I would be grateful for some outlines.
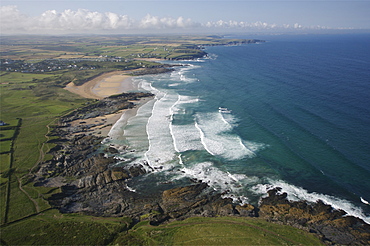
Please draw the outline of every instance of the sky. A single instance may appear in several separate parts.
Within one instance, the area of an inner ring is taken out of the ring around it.
[[[0,34],[73,34],[80,33],[101,34],[162,33],[210,33],[233,32],[271,32],[280,31],[298,32],[352,29],[370,29],[370,0],[355,1],[313,0],[309,1],[299,0],[289,0],[285,1],[275,0],[236,0],[199,0],[195,1],[187,0],[62,0],[46,0],[42,1],[30,0],[0,0]]]

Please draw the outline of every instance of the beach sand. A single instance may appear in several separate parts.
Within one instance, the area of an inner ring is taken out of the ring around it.
[[[132,82],[131,76],[121,71],[116,71],[112,72],[106,73],[95,78],[87,82],[80,86],[76,86],[72,81],[64,88],[71,92],[79,95],[86,98],[97,99],[102,99],[109,96],[137,89],[137,87]]]
[[[65,89],[71,92],[79,95],[85,98],[98,99],[102,99],[109,96],[126,92],[136,90],[138,89],[138,85],[134,83],[130,76],[121,71],[115,71],[113,72],[106,73],[87,82],[80,86],[77,86],[72,82],[67,85]],[[90,129],[89,133],[98,136],[106,137],[112,127],[121,117],[124,112],[125,114],[125,121],[135,115],[139,107],[152,99],[150,98],[143,98],[135,102],[137,106],[135,108],[122,110],[115,113],[88,119],[78,120],[71,122],[72,125],[85,124],[97,124],[97,126]]]

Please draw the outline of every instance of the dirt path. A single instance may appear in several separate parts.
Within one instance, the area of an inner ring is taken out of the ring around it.
[[[36,167],[44,160],[45,156],[44,148],[45,146],[45,142],[46,144],[49,140],[50,139],[48,135],[50,132],[50,125],[54,123],[55,121],[55,119],[54,118],[51,122],[46,125],[47,131],[47,132],[44,136],[46,140],[42,143],[40,149],[39,153],[39,157],[34,166],[30,169],[29,174],[31,174]]]
[[[28,198],[34,205],[36,212],[37,213],[41,212],[40,211],[40,208],[38,202],[30,196],[28,192],[23,189],[22,183],[22,179],[17,176],[16,176],[18,183],[18,187]]]

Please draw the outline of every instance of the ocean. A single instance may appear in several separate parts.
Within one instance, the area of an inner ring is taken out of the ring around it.
[[[139,84],[140,89],[152,92],[156,97],[138,109],[137,115],[129,119],[125,125],[120,120],[113,126],[106,143],[129,147],[116,157],[122,160],[118,165],[129,165],[146,162],[151,167],[148,174],[131,180],[128,185],[134,191],[145,194],[152,194],[163,190],[201,180],[217,191],[223,192],[225,197],[232,197],[235,202],[257,204],[260,197],[266,195],[266,191],[273,187],[281,187],[291,200],[322,201],[370,223],[370,125],[370,34],[313,35],[232,36],[232,38],[254,38],[266,40],[262,43],[233,46],[222,46],[206,47],[207,57],[193,61],[173,61],[172,64],[182,64],[171,73],[136,77],[134,81]]]

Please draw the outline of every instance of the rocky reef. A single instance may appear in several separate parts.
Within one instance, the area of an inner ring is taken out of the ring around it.
[[[287,193],[280,193],[280,188],[276,188],[268,191],[268,197],[261,199],[259,210],[259,216],[271,222],[290,225],[299,228],[315,233],[327,244],[354,245],[370,245],[370,226],[360,219],[352,216],[346,216],[345,212],[341,210],[336,210],[319,200],[315,203],[309,203],[305,201],[291,201],[287,200]]]
[[[193,181],[192,185],[171,188],[155,194],[144,195],[133,191],[127,185],[131,179],[148,174],[153,170],[146,162],[126,165],[115,165],[120,161],[113,157],[118,150],[112,147],[102,147],[102,138],[88,133],[88,129],[78,128],[69,123],[77,119],[85,119],[115,112],[120,109],[134,107],[131,101],[143,97],[152,96],[146,93],[131,93],[117,95],[86,106],[71,113],[61,118],[59,124],[55,126],[52,135],[59,137],[52,142],[56,145],[50,152],[54,158],[41,164],[34,177],[35,186],[60,187],[61,192],[49,197],[50,204],[64,213],[80,213],[98,216],[125,216],[130,217],[136,222],[147,220],[154,225],[196,216],[214,217],[219,216],[244,216],[259,217],[271,222],[290,225],[314,233],[329,245],[341,244],[352,245],[370,245],[370,226],[360,219],[346,215],[344,211],[336,210],[320,201],[313,203],[303,201],[295,202],[287,200],[287,194],[281,193],[279,189],[273,189],[269,191],[266,197],[261,199],[258,207],[248,204],[243,205],[234,203],[232,199],[223,198],[222,194],[211,189],[207,184],[200,181]]]

